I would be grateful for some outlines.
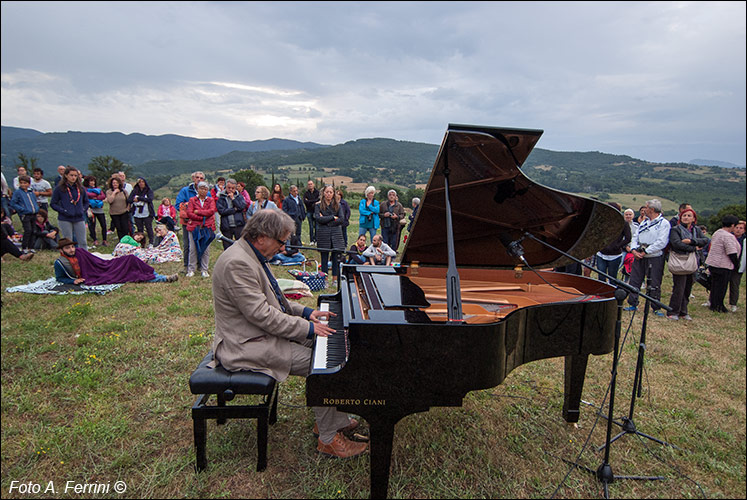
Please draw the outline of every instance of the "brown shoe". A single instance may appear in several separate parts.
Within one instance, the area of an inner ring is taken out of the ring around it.
[[[350,420],[350,424],[345,427],[338,429],[337,432],[342,433],[347,433],[353,431],[359,427],[359,422],[354,418]],[[319,436],[318,424],[315,422],[313,429],[314,438]]]
[[[25,253],[20,256],[19,259],[23,261],[29,261],[33,258],[35,254],[33,253]]]
[[[325,444],[319,438],[317,449],[320,453],[333,457],[340,458],[348,458],[362,454],[367,450],[368,446],[366,443],[357,443],[349,440],[340,433],[338,432],[329,444]]]

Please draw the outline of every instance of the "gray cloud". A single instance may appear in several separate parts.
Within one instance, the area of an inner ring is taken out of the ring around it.
[[[2,124],[48,131],[78,130],[135,132],[249,140],[277,137],[333,143],[364,137],[382,137],[438,143],[448,122],[545,129],[540,147],[559,150],[599,150],[657,161],[684,161],[697,157],[745,163],[745,3],[543,2],[329,2],[2,2]]]

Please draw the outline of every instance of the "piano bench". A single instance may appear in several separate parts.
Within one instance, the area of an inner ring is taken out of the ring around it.
[[[190,377],[189,384],[191,392],[200,396],[192,407],[192,414],[196,455],[196,468],[198,472],[204,470],[207,466],[206,448],[207,432],[206,419],[216,419],[218,425],[224,424],[228,418],[240,419],[257,419],[257,444],[258,452],[257,471],[265,471],[267,463],[268,424],[273,425],[277,419],[278,384],[275,379],[265,374],[251,371],[229,372],[219,365],[213,370],[206,365],[214,359],[212,350],[203,359]],[[232,401],[237,394],[263,396],[260,403],[252,405],[237,405],[227,406],[225,402]],[[216,395],[217,405],[207,405],[212,395]]]

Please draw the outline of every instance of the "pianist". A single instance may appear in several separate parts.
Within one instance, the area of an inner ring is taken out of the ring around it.
[[[215,265],[213,276],[213,292],[215,323],[215,336],[213,346],[215,361],[230,371],[251,370],[267,374],[282,382],[290,375],[308,376],[312,352],[311,346],[314,335],[326,337],[335,331],[321,321],[329,318],[332,313],[313,310],[300,304],[289,302],[283,295],[266,261],[282,250],[284,243],[296,229],[294,220],[280,210],[261,210],[248,219],[240,238],[220,255]],[[341,458],[351,457],[366,452],[367,444],[350,441],[342,434],[357,427],[359,423],[333,407],[313,407],[316,423],[315,429],[319,435],[317,449],[321,453]]]

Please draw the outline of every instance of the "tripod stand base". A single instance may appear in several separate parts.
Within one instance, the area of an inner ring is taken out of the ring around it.
[[[675,449],[679,449],[676,445],[666,442],[646,434],[638,431],[633,420],[627,417],[621,417],[622,423],[612,419],[612,423],[613,423],[621,427],[623,430],[615,436],[609,441],[610,444],[626,434],[635,434],[665,446],[669,446]],[[597,452],[602,450],[607,446],[606,442],[605,444],[597,448]],[[606,419],[608,417],[600,413],[600,416]]]

